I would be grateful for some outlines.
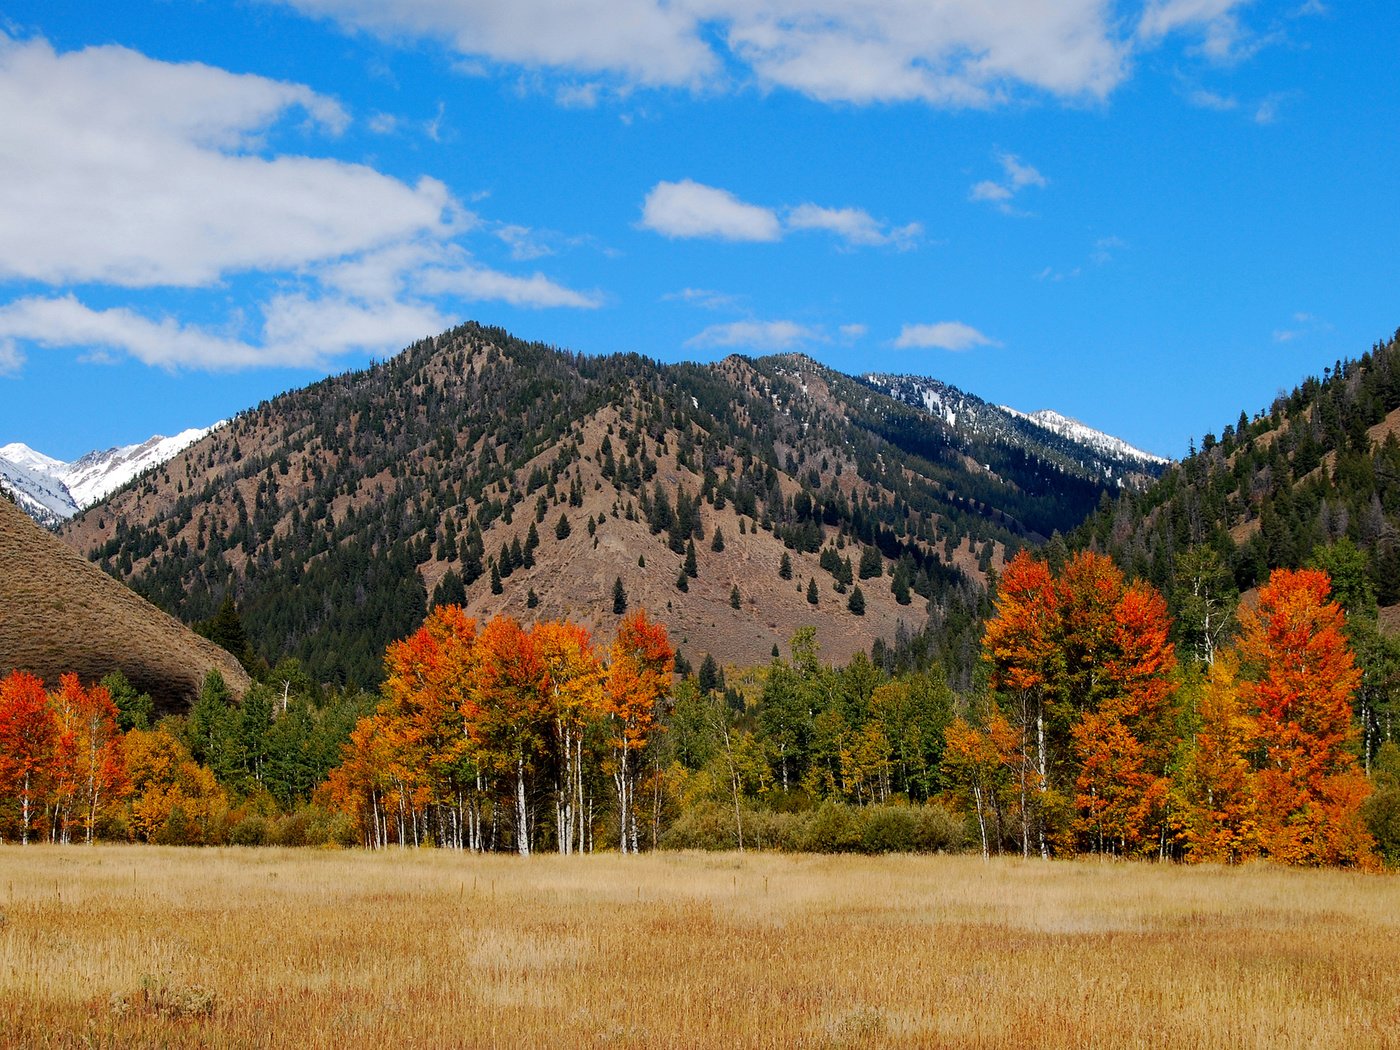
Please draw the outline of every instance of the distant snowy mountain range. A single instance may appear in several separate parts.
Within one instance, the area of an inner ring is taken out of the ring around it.
[[[88,453],[70,463],[39,453],[21,442],[0,446],[0,485],[14,495],[17,504],[41,525],[54,526],[102,499],[136,477],[162,464],[219,426],[221,422],[209,427],[186,430],[172,437],[154,436],[142,443]]]
[[[1076,420],[1049,409],[1042,409],[1028,414],[1005,405],[999,406],[1002,410],[1023,418],[1081,445],[1089,446],[1112,456],[1126,460],[1140,460],[1166,466],[1170,461],[1166,458],[1141,450],[1121,439],[1090,427]]]
[[[939,380],[924,376],[868,373],[861,378],[869,386],[928,414],[954,430],[1005,444],[1036,449],[1037,454],[1059,462],[1064,470],[1121,485],[1132,477],[1149,478],[1160,475],[1170,461],[1049,409],[1029,413],[986,401]]]

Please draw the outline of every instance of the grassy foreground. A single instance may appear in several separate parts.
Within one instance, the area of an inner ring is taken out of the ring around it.
[[[0,1046],[91,1046],[624,1046],[647,1047],[814,1046],[1400,1046],[1400,879],[1332,871],[1196,868],[1089,862],[982,861],[974,857],[832,857],[682,854],[518,858],[406,852],[7,846],[0,853]]]

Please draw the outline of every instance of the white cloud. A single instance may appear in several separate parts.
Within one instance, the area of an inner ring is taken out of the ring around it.
[[[1185,98],[1194,107],[1213,110],[1224,112],[1236,109],[1239,103],[1237,98],[1198,88],[1188,91]]]
[[[834,234],[853,246],[873,246],[894,245],[903,249],[911,248],[923,231],[919,223],[911,223],[901,227],[891,228],[875,219],[865,210],[852,207],[830,209],[806,202],[791,210],[786,219],[787,228],[795,230],[824,230]]]
[[[858,323],[841,325],[838,330],[842,338],[850,343],[858,340],[866,335],[868,330],[866,325]]]
[[[349,29],[369,30],[385,37],[428,37],[448,42],[470,65],[484,60],[567,74],[606,75],[631,85],[723,88],[731,73],[765,87],[784,87],[821,100],[859,103],[916,101],[943,106],[991,105],[1027,89],[1069,99],[1104,97],[1125,78],[1132,41],[1123,38],[1117,10],[1108,0],[943,0],[933,3],[910,0],[566,0],[458,0],[284,0],[306,14],[330,17]]]
[[[1262,45],[1260,41],[1252,40],[1240,25],[1237,16],[1238,9],[1248,4],[1251,0],[1151,0],[1143,10],[1137,29],[1137,36],[1140,42],[1151,46],[1170,34],[1185,31],[1199,31],[1201,37],[1200,52],[1215,62],[1234,62],[1250,56]]]
[[[552,255],[555,251],[541,240],[534,230],[517,224],[503,224],[494,231],[495,236],[510,248],[512,260],[521,261],[528,261]]]
[[[781,227],[776,213],[770,209],[746,203],[727,191],[685,179],[679,182],[658,182],[648,194],[643,204],[642,226],[672,238],[710,238],[734,241],[775,241],[781,237]]]
[[[17,42],[0,35],[0,112],[6,113],[0,158],[0,277],[49,283],[98,282],[128,287],[207,285],[232,273],[296,267],[425,233],[445,234],[458,211],[444,185],[426,177],[413,186],[360,165],[298,156],[263,157],[254,152],[259,136],[297,110],[334,132],[347,117],[336,103],[298,85],[230,73],[203,65],[162,63],[121,47],[103,47],[59,55],[44,41]]]
[[[980,346],[997,346],[1001,344],[961,321],[944,321],[930,324],[905,324],[893,345],[898,348],[935,348],[953,351],[961,351]]]
[[[704,238],[754,242],[775,242],[791,231],[823,231],[833,234],[850,246],[892,246],[904,251],[914,247],[924,230],[918,222],[895,227],[875,219],[866,210],[854,207],[830,208],[807,202],[788,209],[782,219],[776,209],[742,201],[731,192],[685,179],[679,182],[658,182],[644,199],[641,226],[674,238]]]
[[[26,298],[0,306],[0,339],[24,339],[48,348],[76,348],[92,353],[99,360],[115,351],[147,364],[173,370],[184,368],[218,371],[270,366],[321,367],[334,357],[351,350],[376,350],[403,345],[449,326],[452,321],[427,305],[398,303],[365,305],[342,299],[310,299],[303,296],[278,296],[265,306],[262,340],[251,342],[165,317],[153,320],[125,307],[95,310],[71,295],[54,298]]]
[[[1328,322],[1307,312],[1295,312],[1291,317],[1292,327],[1276,329],[1273,333],[1274,342],[1285,343],[1315,335],[1324,334],[1331,331],[1333,326]]]
[[[983,180],[974,184],[969,192],[969,201],[992,203],[1005,214],[1020,214],[1014,207],[1011,202],[1021,191],[1029,187],[1045,187],[1049,181],[1034,167],[1025,163],[1016,155],[999,151],[995,156],[1003,171],[1002,179],[998,180]]]
[[[305,14],[329,17],[348,27],[367,30],[387,38],[410,36],[445,40],[462,56],[525,66],[612,74],[643,85],[694,85],[719,71],[716,57],[699,38],[697,20],[683,5],[649,0],[485,0],[460,0],[451,4],[436,0],[286,0]]]
[[[515,306],[536,308],[565,307],[590,309],[601,306],[601,296],[595,293],[584,293],[566,287],[537,272],[525,278],[477,265],[468,265],[450,269],[428,269],[418,277],[418,289],[429,294],[449,294],[469,299],[502,301]]]
[[[8,338],[0,338],[0,375],[9,375],[18,373],[25,361],[25,356],[13,340]]]
[[[1117,236],[1111,235],[1096,239],[1090,257],[1090,261],[1101,266],[1111,262],[1117,253],[1130,247],[1128,242]]]
[[[822,335],[815,329],[786,320],[766,321],[747,320],[709,326],[687,341],[685,345],[699,348],[712,347],[741,347],[764,351],[783,351],[802,344],[820,340]]]
[[[705,309],[730,309],[738,305],[740,300],[738,296],[710,289],[696,288],[686,288],[677,292],[667,293],[661,297],[663,301],[681,301]]]
[[[255,340],[243,337],[241,316],[224,324],[233,334],[120,305],[94,310],[73,294],[25,298],[0,306],[0,336],[12,349],[0,364],[15,370],[24,359],[18,343],[79,349],[86,361],[126,354],[152,365],[222,369],[277,364],[321,364],[350,351],[386,352],[445,327],[457,311],[426,298],[487,299],[525,306],[594,307],[600,297],[574,291],[541,274],[503,274],[475,261],[460,240],[484,225],[436,180],[424,177],[412,185],[366,166],[307,156],[269,154],[264,138],[293,117],[306,135],[338,134],[350,119],[338,103],[303,86],[231,73],[205,65],[164,63],[116,46],[59,54],[44,40],[17,41],[0,32],[0,173],[0,280],[29,281],[61,289],[86,283],[116,289],[209,288],[239,277],[273,286],[301,285],[299,293],[277,292],[261,304],[262,328]],[[499,225],[518,258],[530,255],[521,227]],[[383,134],[397,125],[375,117],[370,126]]]

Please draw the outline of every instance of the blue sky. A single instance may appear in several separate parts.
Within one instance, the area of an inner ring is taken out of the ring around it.
[[[543,0],[249,0],[221,3],[7,3],[0,17],[0,441],[21,441],[59,458],[207,423],[330,373],[356,368],[467,318],[589,353],[634,350],[669,361],[800,349],[835,368],[928,374],[1022,411],[1051,407],[1159,453],[1178,457],[1199,436],[1392,333],[1400,321],[1400,78],[1393,74],[1400,4],[1321,0]]]

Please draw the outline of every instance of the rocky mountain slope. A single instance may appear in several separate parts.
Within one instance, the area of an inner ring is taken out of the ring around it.
[[[256,647],[265,656],[298,655],[320,678],[377,682],[383,644],[415,627],[431,600],[463,600],[477,616],[574,617],[609,638],[622,606],[644,605],[666,621],[685,656],[741,663],[763,661],[801,625],[812,623],[829,658],[843,660],[874,642],[976,602],[984,575],[1015,549],[1076,525],[1120,479],[1069,468],[1060,447],[973,433],[799,355],[670,366],[627,354],[590,359],[471,324],[414,345],[390,361],[288,393],[241,415],[62,528],[64,540],[186,621],[206,618],[231,589]]]

